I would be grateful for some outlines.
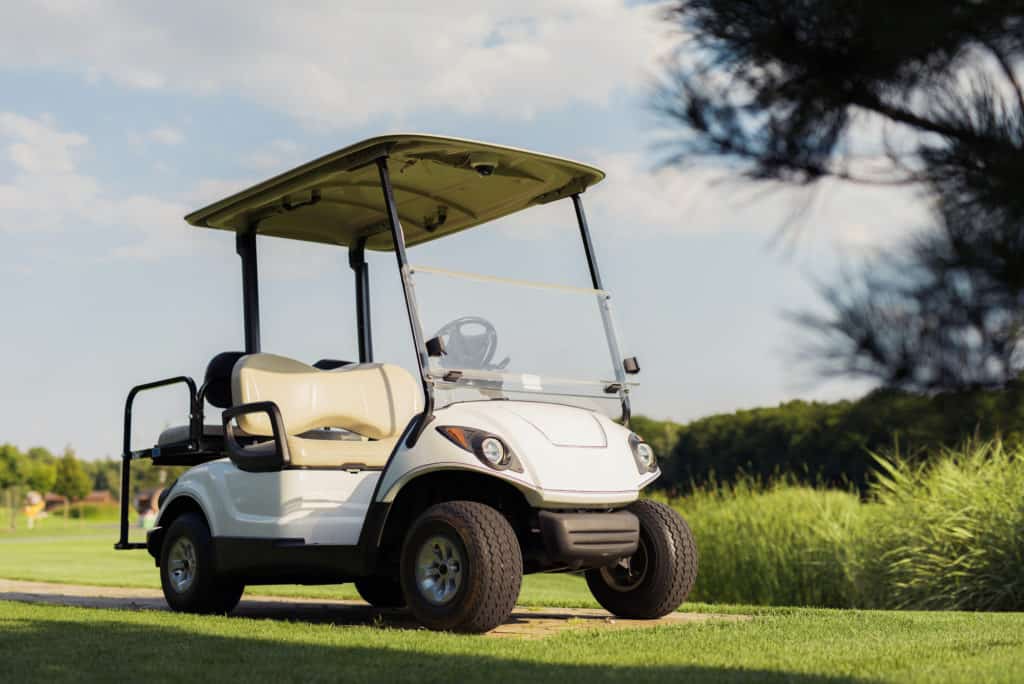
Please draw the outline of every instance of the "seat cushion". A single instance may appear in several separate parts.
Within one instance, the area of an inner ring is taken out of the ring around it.
[[[160,433],[157,442],[157,446],[166,446],[174,444],[180,444],[185,442],[191,437],[189,433],[190,429],[189,425],[180,425],[167,428]],[[222,425],[203,425],[203,437],[223,437],[224,432]]]
[[[286,431],[291,436],[319,428],[341,428],[375,440],[382,440],[397,437],[420,408],[422,401],[422,389],[412,375],[401,367],[390,364],[354,364],[331,370],[320,370],[298,361],[277,355],[260,353],[246,356],[235,365],[232,375],[232,392],[235,405],[264,401],[274,402],[280,410]],[[237,423],[248,434],[267,436],[272,434],[269,419],[263,414],[254,413],[238,417]]]

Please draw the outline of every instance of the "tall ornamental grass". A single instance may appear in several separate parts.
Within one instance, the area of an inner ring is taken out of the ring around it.
[[[984,610],[1024,610],[1024,448],[1008,449],[996,442],[945,452],[937,461],[927,466],[913,465],[900,458],[878,459],[881,471],[872,488],[877,511],[874,534],[867,538],[864,572],[873,576],[880,593],[869,596],[870,602],[883,607],[933,609]]]
[[[847,540],[860,538],[863,523],[862,506],[855,494],[840,491],[815,489],[790,483],[781,483],[765,487],[745,481],[727,488],[699,490],[678,504],[697,538],[700,565],[698,579],[692,599],[697,601],[770,605],[851,606],[855,604],[856,578],[851,571],[856,565],[853,555],[859,550]]]
[[[672,501],[695,530],[701,565],[693,600],[712,602],[841,607],[982,610],[1024,610],[1024,450],[993,442],[943,452],[923,466],[896,455],[880,458],[867,503],[853,493],[809,487],[785,481],[764,487],[748,480],[732,486],[700,488],[688,497]]]

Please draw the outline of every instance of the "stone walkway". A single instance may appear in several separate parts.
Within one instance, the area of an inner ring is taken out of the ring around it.
[[[751,616],[702,613],[674,613],[658,620],[630,620],[616,618],[601,610],[588,609],[516,607],[507,623],[488,633],[489,637],[543,638],[564,631],[578,629],[595,629],[648,628],[669,625],[693,624],[714,621],[734,621],[749,620]],[[416,622],[408,612],[399,610],[380,610],[358,601],[351,601],[251,595],[247,592],[232,615],[251,618],[285,620],[338,625],[377,625],[401,628],[417,628]],[[85,586],[0,579],[0,600],[4,600],[94,608],[129,610],[168,610],[161,591],[151,589]]]

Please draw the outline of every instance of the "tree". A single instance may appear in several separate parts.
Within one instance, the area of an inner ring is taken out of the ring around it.
[[[84,498],[92,489],[92,481],[70,447],[65,449],[64,455],[58,460],[56,468],[56,477],[54,487],[55,492],[65,497],[70,501]],[[65,520],[67,519],[69,511],[65,504]]]
[[[29,461],[26,465],[25,480],[25,485],[29,490],[36,491],[42,494],[52,491],[56,483],[57,471],[56,464],[38,461]]]
[[[56,474],[57,460],[48,450],[42,447],[31,447],[25,454],[25,465],[24,484],[30,489],[44,494],[52,490],[56,481]]]
[[[21,480],[20,474],[22,455],[12,444],[2,444],[0,447],[0,489],[5,490],[20,484]]]
[[[93,489],[103,491],[109,491],[115,498],[119,498],[120,494],[120,463],[112,459],[102,459],[93,461],[87,464],[89,473],[93,480]]]
[[[9,444],[2,444],[0,448],[0,489],[5,492],[6,502],[10,512],[10,529],[15,529],[18,501],[18,487],[24,482],[24,457],[17,448]]]
[[[796,317],[815,336],[810,348],[824,372],[873,377],[888,385],[921,391],[1001,386],[1019,375],[1024,364],[1024,197],[1024,90],[1020,73],[1024,52],[1024,4],[1021,0],[873,1],[867,0],[676,0],[668,16],[692,38],[659,93],[659,108],[686,131],[669,163],[684,163],[695,155],[729,160],[753,180],[814,188],[825,177],[875,184],[909,184],[923,191],[934,207],[935,225],[908,240],[895,255],[876,257],[823,291],[831,313]]]

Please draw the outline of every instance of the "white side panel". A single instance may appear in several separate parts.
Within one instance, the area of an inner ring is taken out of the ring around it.
[[[380,471],[306,470],[289,470],[267,473],[253,473],[242,471],[225,459],[192,468],[182,476],[172,491],[172,499],[183,494],[190,494],[199,501],[210,522],[214,536],[283,539],[303,539],[306,544],[353,545],[357,543],[373,492],[380,475]]]

